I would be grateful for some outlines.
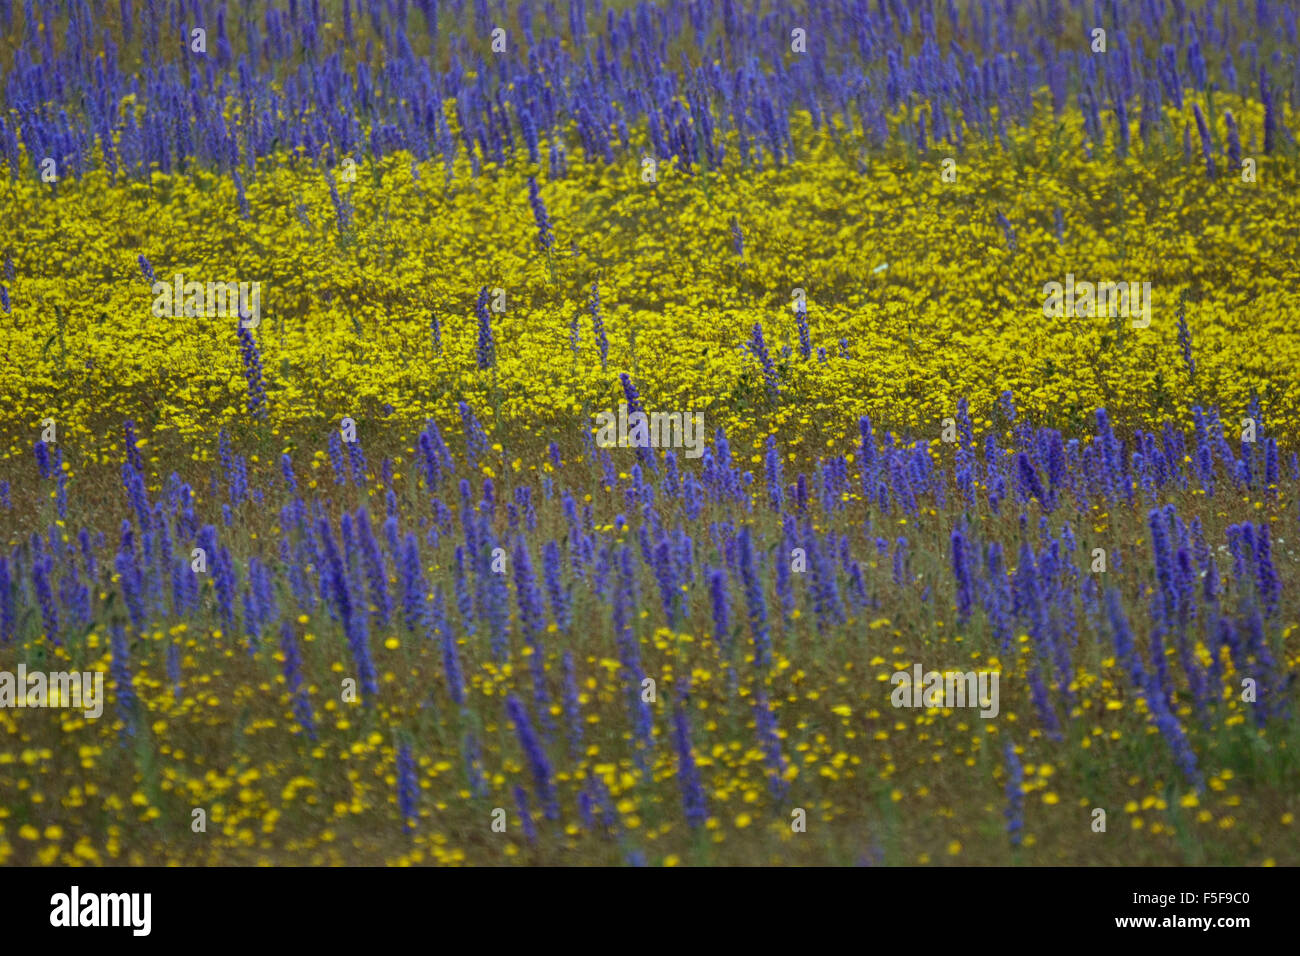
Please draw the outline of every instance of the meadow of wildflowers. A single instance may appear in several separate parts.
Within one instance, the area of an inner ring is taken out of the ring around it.
[[[1300,94],[1296,3],[1163,0],[692,2],[331,0],[0,0],[0,864],[1300,864],[1300,649],[1300,333],[1300,199],[1293,123]],[[12,682],[20,672],[104,674],[102,714]],[[975,672],[992,681],[993,699],[930,698],[904,676]],[[1103,308],[1099,283],[1125,284]]]

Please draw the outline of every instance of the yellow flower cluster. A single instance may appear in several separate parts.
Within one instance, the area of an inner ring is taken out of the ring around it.
[[[850,433],[858,412],[901,430],[934,430],[963,395],[977,412],[1007,387],[1031,416],[1068,429],[1105,404],[1117,422],[1188,421],[1190,405],[1219,403],[1230,415],[1259,393],[1279,434],[1300,425],[1295,367],[1300,358],[1292,317],[1300,306],[1297,173],[1291,164],[1261,156],[1252,183],[1226,174],[1213,181],[1180,153],[1098,163],[1085,157],[1077,116],[1056,127],[1045,121],[1001,147],[971,142],[964,154],[859,155],[827,132],[798,131],[808,153],[787,166],[688,175],[665,163],[649,183],[640,167],[570,164],[568,178],[548,182],[539,167],[488,168],[479,176],[396,155],[338,181],[341,213],[320,170],[304,160],[265,167],[247,182],[248,217],[241,218],[232,182],[208,173],[155,177],[151,184],[112,182],[102,171],[52,187],[30,179],[0,184],[9,248],[17,267],[0,366],[0,441],[6,454],[27,453],[39,422],[52,417],[76,436],[137,418],[148,431],[194,437],[246,417],[247,392],[233,318],[154,314],[154,295],[136,260],[144,254],[161,282],[260,282],[259,347],[273,418],[280,426],[378,416],[387,404],[402,421],[450,414],[460,397],[502,419],[540,423],[618,400],[617,371],[628,371],[654,406],[703,410],[709,422],[743,433],[808,424],[829,437]],[[1151,323],[1143,329],[1123,317],[1046,316],[1044,287],[1069,275],[1081,281],[1151,283]],[[476,299],[486,286],[497,363],[478,369]],[[537,175],[556,239],[548,254],[539,244],[526,184]],[[760,323],[780,382],[775,400],[747,343]],[[806,301],[812,354],[802,357],[792,305],[799,289]],[[592,284],[597,282],[609,362],[603,369],[590,309]],[[1178,342],[1181,302],[1197,369],[1192,377]],[[1258,105],[1233,102],[1238,115],[1257,121]]]

